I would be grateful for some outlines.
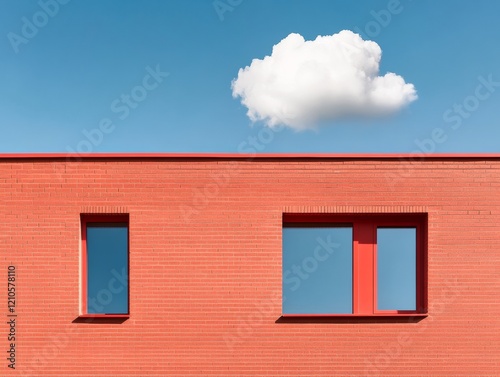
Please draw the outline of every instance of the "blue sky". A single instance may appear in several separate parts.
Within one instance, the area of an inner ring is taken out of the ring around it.
[[[0,152],[66,152],[70,150],[98,152],[232,152],[257,150],[264,153],[307,152],[434,152],[495,152],[499,151],[500,97],[500,83],[500,22],[500,2],[494,0],[447,2],[399,0],[382,1],[282,0],[117,1],[44,0],[40,2],[5,0],[0,5],[0,108]],[[392,71],[414,86],[419,98],[388,117],[370,117],[327,120],[314,130],[297,131],[291,128],[269,128],[264,121],[252,123],[239,99],[232,96],[231,83],[241,69],[271,53],[273,47],[292,33],[298,33],[306,40],[338,33],[345,29],[360,32],[363,39],[375,41],[383,51],[379,75]],[[123,108],[122,95],[131,95],[132,90],[141,101]],[[155,70],[157,78],[144,79]]]

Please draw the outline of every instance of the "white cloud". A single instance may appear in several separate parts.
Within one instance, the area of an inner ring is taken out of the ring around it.
[[[240,97],[242,104],[248,108],[247,114],[252,121],[264,121],[270,128],[282,124],[297,130],[313,128],[322,120],[333,120],[346,117],[367,117],[390,115],[418,98],[413,84],[408,83],[400,76],[391,72],[379,77],[379,65],[382,53],[378,44],[372,41],[364,41],[358,34],[345,30],[330,36],[319,36],[313,41],[307,41],[299,34],[291,34],[274,46],[271,56],[267,56],[263,59],[254,59],[251,65],[239,70],[237,78],[232,81],[233,97]]]

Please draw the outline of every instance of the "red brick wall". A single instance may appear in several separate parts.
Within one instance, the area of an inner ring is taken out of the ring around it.
[[[242,160],[218,159],[142,159],[99,159],[76,162],[46,159],[0,160],[0,203],[1,285],[6,286],[8,264],[17,267],[17,370],[8,370],[6,357],[2,357],[1,375],[26,376],[198,376],[217,375],[240,376],[500,376],[500,194],[500,159],[431,159],[413,162],[396,159],[305,159],[295,158]],[[281,314],[281,233],[283,212],[428,212],[428,274],[429,317],[417,322],[343,320],[302,323],[276,323]],[[122,323],[74,323],[79,314],[80,214],[92,212],[130,213],[130,318]],[[8,350],[6,323],[0,331],[2,355]],[[6,308],[1,314],[5,323]]]

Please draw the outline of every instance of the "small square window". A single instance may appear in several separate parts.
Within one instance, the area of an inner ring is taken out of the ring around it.
[[[81,314],[92,316],[129,315],[129,292],[128,271],[129,249],[129,226],[128,215],[90,215],[81,217],[82,231],[82,305]]]
[[[414,315],[426,313],[425,280],[426,276],[424,267],[426,255],[425,248],[427,218],[424,214],[352,215],[306,214],[283,214],[283,269],[282,282],[283,316],[329,315],[374,316]]]

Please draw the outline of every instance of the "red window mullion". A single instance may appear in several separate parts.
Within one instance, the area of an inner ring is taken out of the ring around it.
[[[367,222],[355,222],[353,225],[353,239],[354,237],[353,248],[353,314],[374,314],[374,299],[375,295],[374,286],[374,249],[375,239],[374,224]]]

